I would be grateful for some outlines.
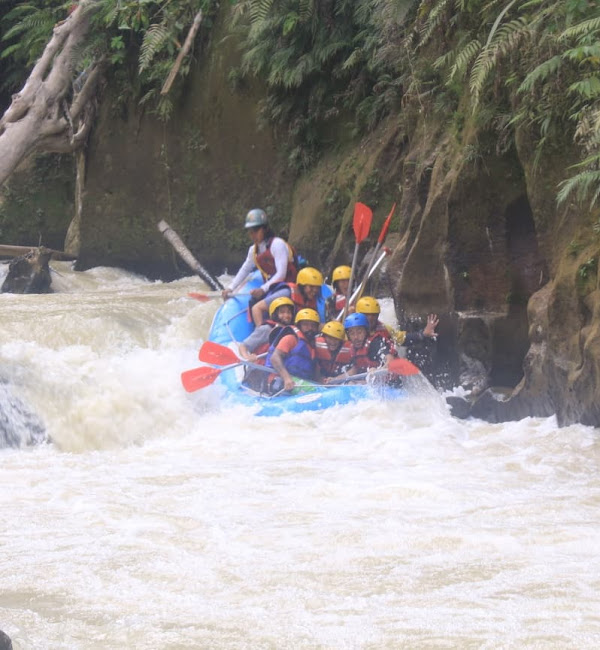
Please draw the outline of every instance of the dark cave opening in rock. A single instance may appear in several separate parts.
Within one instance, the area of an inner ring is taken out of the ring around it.
[[[508,308],[506,317],[495,322],[492,333],[493,351],[490,378],[492,385],[516,386],[523,376],[523,361],[529,347],[528,332],[527,304],[530,296],[545,283],[547,276],[545,265],[539,251],[534,220],[527,196],[523,194],[507,206],[504,214],[507,273],[509,289],[505,297]]]

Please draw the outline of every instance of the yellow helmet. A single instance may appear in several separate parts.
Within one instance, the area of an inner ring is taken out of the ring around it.
[[[313,309],[309,308],[305,308],[298,311],[295,317],[295,323],[297,324],[301,321],[310,321],[320,323],[320,318],[318,313]]]
[[[294,311],[294,304],[292,300],[287,297],[283,296],[274,299],[269,306],[269,316],[272,318],[278,308],[285,305],[290,306]]]
[[[332,277],[332,282],[334,283],[340,280],[349,280],[351,275],[351,266],[342,265],[337,267],[333,270]]]
[[[300,285],[307,285],[322,286],[324,282],[322,273],[316,269],[312,267],[305,267],[300,270],[297,275],[296,283]]]
[[[338,321],[333,320],[326,323],[323,327],[321,331],[322,335],[327,335],[333,338],[340,340],[345,340],[345,330],[343,325]]]
[[[379,314],[381,310],[378,301],[374,297],[366,296],[359,299],[356,304],[356,312],[366,314]]]

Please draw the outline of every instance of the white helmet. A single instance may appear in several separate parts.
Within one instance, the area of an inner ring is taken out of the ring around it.
[[[267,216],[264,210],[260,209],[252,209],[247,213],[245,221],[245,227],[246,229],[255,227],[266,226],[268,221]]]

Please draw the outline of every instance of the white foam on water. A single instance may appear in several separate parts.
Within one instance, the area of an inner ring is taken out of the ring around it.
[[[189,395],[181,388],[179,373],[200,364],[196,355],[217,305],[187,300],[186,293],[199,287],[196,279],[165,285],[102,270],[81,276],[64,271],[70,294],[36,299],[0,296],[5,317],[0,327],[0,371],[12,390],[41,417],[55,444],[0,451],[0,526],[2,531],[0,625],[13,639],[15,649],[184,648],[571,648],[596,647],[599,638],[600,535],[596,520],[600,499],[600,449],[597,430],[580,425],[559,429],[553,417],[498,425],[452,419],[440,396],[425,385],[410,386],[411,398],[398,402],[366,401],[325,411],[266,418],[253,417],[251,408],[224,406],[216,385]]]

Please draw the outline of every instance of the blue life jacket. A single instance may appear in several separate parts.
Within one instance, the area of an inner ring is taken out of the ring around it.
[[[286,335],[293,334],[297,339],[297,344],[283,359],[285,368],[290,374],[300,378],[309,380],[313,379],[315,363],[314,356],[314,350],[308,343],[298,328],[292,326],[282,327],[271,343],[264,366],[272,368],[271,357],[282,337]]]

